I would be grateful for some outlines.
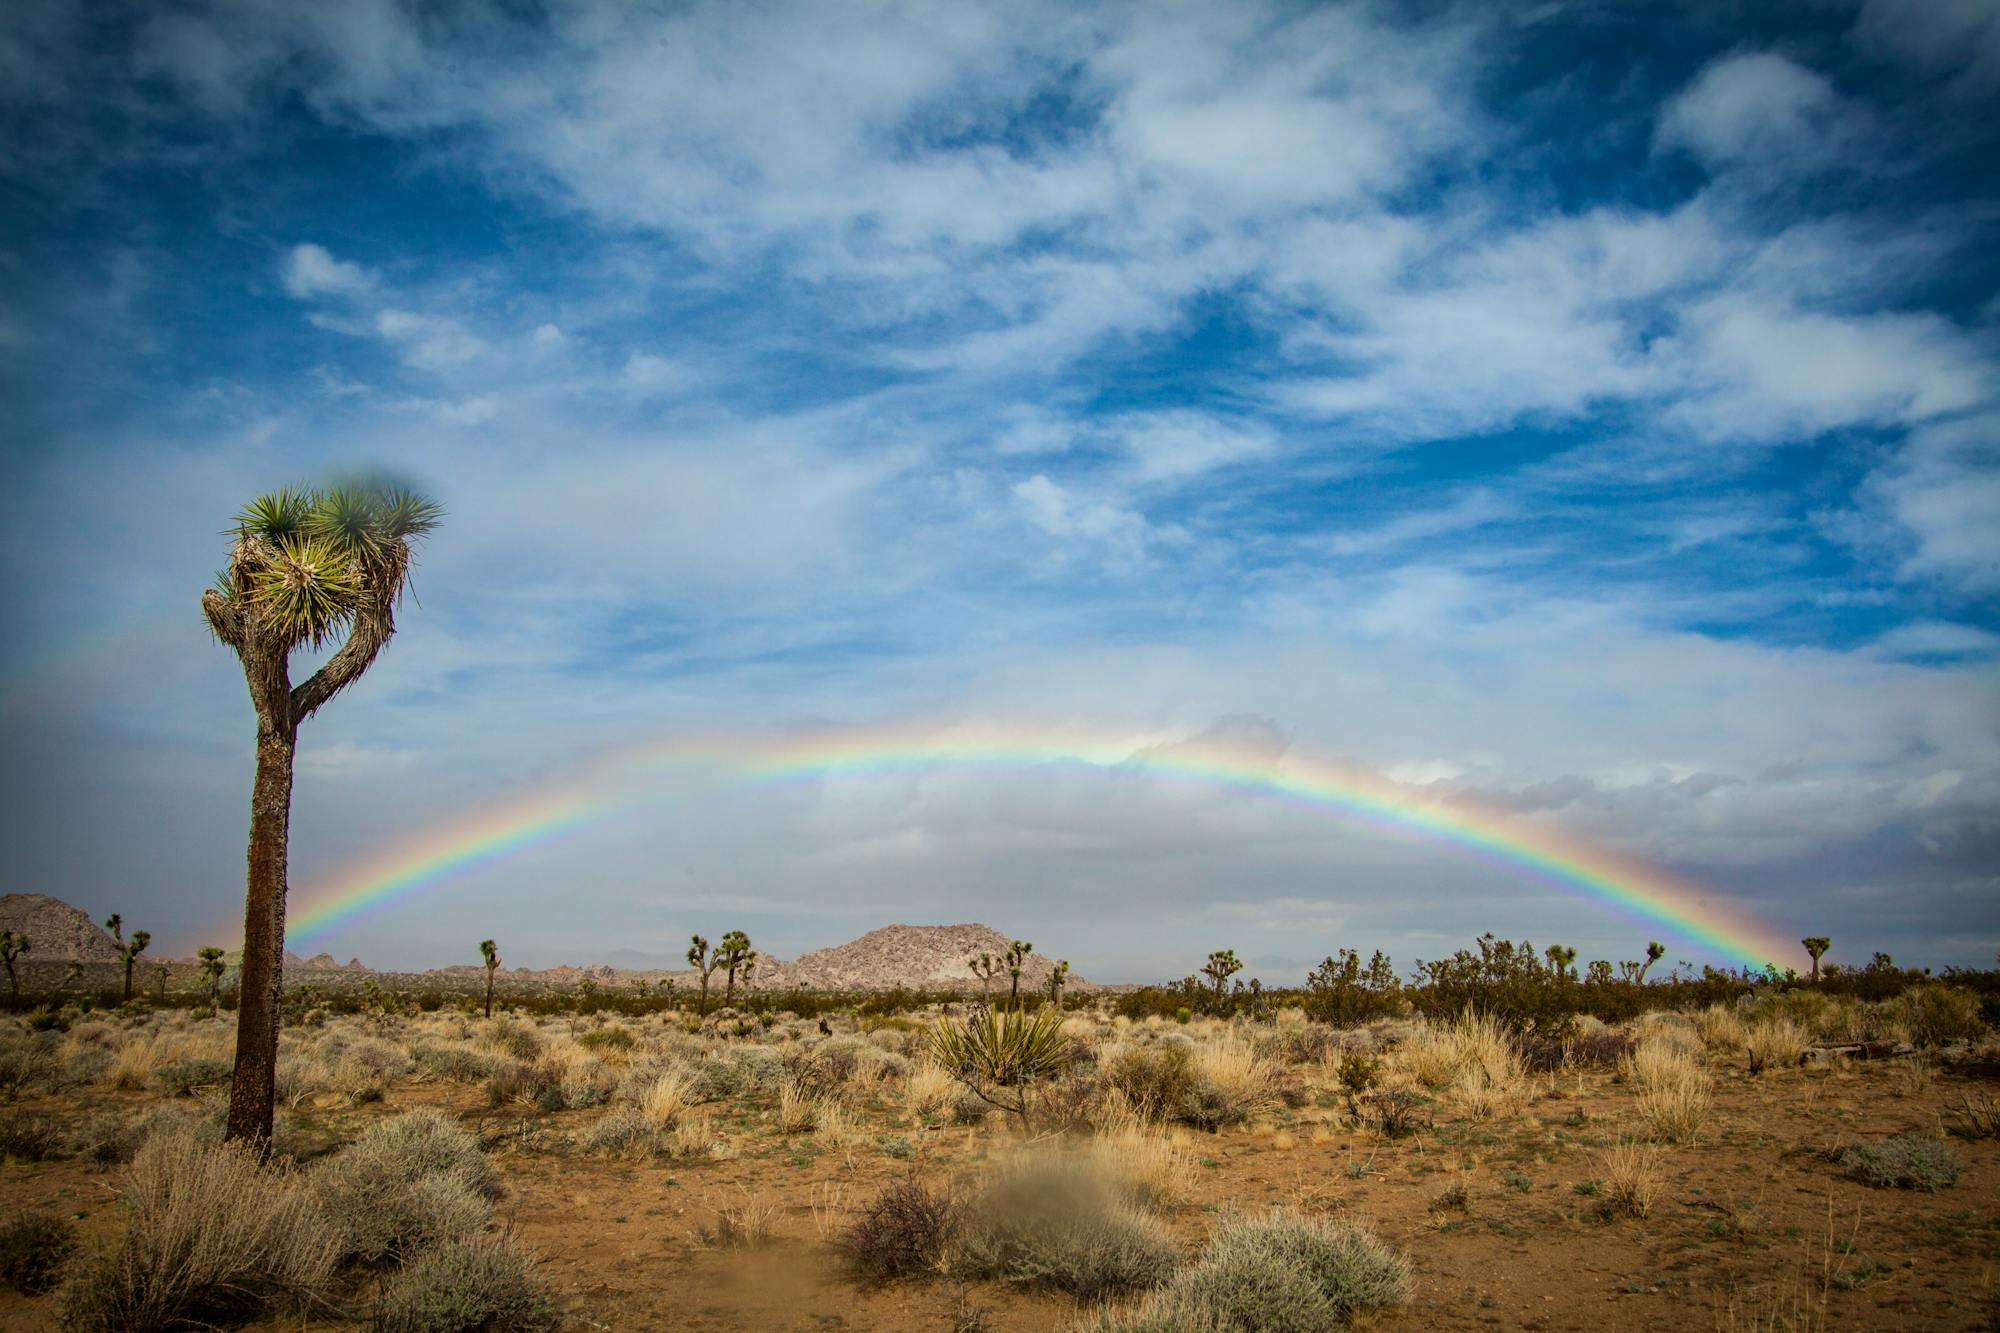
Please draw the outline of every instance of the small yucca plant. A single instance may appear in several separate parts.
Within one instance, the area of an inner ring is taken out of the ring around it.
[[[1068,1043],[1061,1033],[1062,1012],[1050,1006],[1030,1015],[1017,1009],[997,1010],[981,1005],[960,1019],[944,1019],[930,1033],[930,1054],[934,1063],[964,1084],[981,1099],[1018,1115],[1027,1124],[1032,1085],[1060,1073],[1069,1063]]]

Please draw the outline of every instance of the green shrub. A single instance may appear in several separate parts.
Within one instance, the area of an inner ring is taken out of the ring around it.
[[[1201,1260],[1181,1272],[1132,1317],[1099,1325],[1126,1333],[1317,1333],[1345,1324],[1358,1312],[1402,1303],[1409,1295],[1408,1263],[1361,1225],[1308,1218],[1282,1210],[1257,1219],[1231,1221],[1221,1226]]]
[[[885,1282],[938,1271],[947,1248],[959,1233],[964,1220],[963,1210],[949,1192],[932,1189],[916,1179],[892,1185],[865,1207],[855,1221],[835,1238],[834,1245],[851,1273],[864,1281]]]
[[[445,1045],[426,1043],[413,1048],[412,1054],[420,1072],[427,1076],[465,1083],[476,1083],[491,1076],[500,1063],[496,1057],[459,1045]]]
[[[1123,1200],[1107,1183],[1066,1163],[1031,1163],[1005,1172],[974,1200],[951,1267],[962,1275],[1060,1289],[1082,1300],[1096,1300],[1125,1291],[1157,1285],[1173,1272],[1179,1253],[1169,1236],[1151,1216]]]
[[[1978,997],[1960,988],[1934,983],[1911,988],[1888,1003],[1889,1011],[1906,1026],[1912,1043],[1920,1047],[1935,1047],[1957,1041],[1977,1038],[1984,1029]]]
[[[373,1264],[390,1259],[405,1261],[437,1246],[474,1237],[483,1230],[491,1214],[489,1198],[498,1191],[495,1174],[470,1133],[443,1114],[420,1110],[377,1124],[311,1175],[313,1190],[339,1240],[341,1258]]]
[[[163,1065],[154,1071],[154,1082],[160,1090],[174,1096],[191,1096],[196,1089],[226,1083],[233,1075],[233,1061],[216,1059],[190,1059]]]
[[[631,1031],[621,1025],[612,1024],[585,1032],[576,1039],[578,1044],[593,1050],[630,1050],[637,1043]]]
[[[436,1248],[399,1273],[385,1288],[377,1327],[384,1333],[539,1333],[556,1328],[561,1321],[545,1285],[536,1277],[531,1260],[512,1243],[502,1240],[456,1242]]]
[[[1876,1143],[1851,1146],[1840,1154],[1838,1162],[1850,1177],[1875,1187],[1921,1189],[1933,1192],[1955,1184],[1960,1170],[1959,1160],[1942,1138],[1910,1135],[1890,1138]]]
[[[133,1158],[125,1201],[131,1221],[120,1243],[86,1262],[66,1288],[65,1326],[83,1333],[145,1333],[239,1322],[275,1308],[311,1303],[324,1297],[338,1257],[338,1239],[311,1197],[289,1178],[260,1165],[252,1151],[239,1144],[204,1144],[185,1133],[160,1133],[148,1138]]]
[[[1129,1048],[1118,1053],[1102,1070],[1107,1084],[1122,1093],[1140,1114],[1153,1119],[1170,1119],[1201,1081],[1193,1066],[1189,1045],[1177,1037],[1174,1042],[1153,1048]]]
[[[46,1213],[28,1213],[0,1228],[0,1281],[18,1293],[33,1295],[46,1291],[55,1284],[65,1263],[75,1247],[74,1226],[65,1219]]]
[[[0,1121],[0,1160],[38,1162],[59,1158],[65,1155],[65,1136],[58,1122],[51,1117],[17,1112]]]

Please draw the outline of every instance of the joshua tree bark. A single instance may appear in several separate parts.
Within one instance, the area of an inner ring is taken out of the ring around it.
[[[273,1119],[286,903],[290,805],[299,725],[366,671],[395,631],[394,612],[408,578],[411,540],[433,529],[439,513],[436,503],[399,486],[373,481],[307,494],[285,491],[260,497],[239,516],[229,565],[201,601],[211,631],[239,657],[256,717],[256,770],[252,788],[236,1058],[224,1137],[268,1146]],[[293,687],[288,670],[292,650],[330,642],[345,630],[340,648],[306,682]]]
[[[745,978],[753,968],[757,955],[747,934],[739,929],[727,933],[717,951],[717,964],[727,969],[725,1006],[733,1005],[734,989],[740,972]]]
[[[982,1004],[990,1007],[990,989],[992,980],[1002,971],[1003,964],[992,957],[990,953],[982,951],[977,957],[968,960],[968,967],[982,982]]]
[[[490,1020],[492,1011],[492,1001],[495,971],[500,964],[500,958],[495,941],[489,939],[481,941],[479,947],[482,955],[485,971],[484,1017]]]
[[[1216,998],[1219,1006],[1224,994],[1224,986],[1228,978],[1241,970],[1242,965],[1231,948],[1212,952],[1202,970],[1214,983]]]
[[[720,953],[711,953],[709,943],[705,938],[697,934],[691,936],[691,943],[686,959],[700,972],[700,990],[697,1020],[704,1019],[712,974],[720,964]]]
[[[212,1018],[219,1017],[219,984],[225,970],[224,950],[213,946],[204,946],[198,950],[197,954],[202,974],[208,982]]]
[[[135,931],[129,940],[125,942],[121,952],[124,968],[123,1001],[129,1003],[133,997],[133,973],[137,958],[148,946],[151,938],[149,931]]]
[[[3,960],[10,984],[10,1007],[19,1008],[20,994],[16,966],[18,957],[31,951],[30,939],[25,935],[16,935],[12,930],[0,930],[0,960]]]
[[[1005,965],[1010,978],[1010,1008],[1018,1008],[1019,1000],[1019,988],[1025,960],[1032,953],[1033,947],[1032,943],[1014,939],[1005,955]]]

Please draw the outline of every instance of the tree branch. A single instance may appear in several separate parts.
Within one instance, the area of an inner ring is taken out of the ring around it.
[[[393,589],[377,584],[359,611],[341,648],[310,678],[293,689],[290,698],[292,723],[297,725],[362,675],[394,633]]]
[[[220,641],[233,648],[242,647],[244,629],[240,613],[218,589],[210,588],[202,594],[202,609],[212,631]]]

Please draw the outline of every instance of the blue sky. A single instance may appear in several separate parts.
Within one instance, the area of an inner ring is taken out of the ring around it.
[[[239,910],[251,723],[240,676],[196,611],[234,509],[254,491],[370,461],[422,477],[448,505],[395,644],[362,686],[307,726],[295,810],[293,882],[569,772],[613,744],[692,727],[968,721],[1127,728],[1139,743],[1233,728],[1442,793],[1462,792],[1697,878],[1847,955],[1975,964],[2000,948],[2000,336],[2000,17],[1989,3],[1219,5],[428,5],[222,0],[137,6],[24,0],[0,15],[0,431],[5,450],[7,885],[123,913],[185,953]],[[496,932],[523,962],[641,949],[740,925],[786,956],[891,921],[987,920],[1112,979],[1181,974],[1220,943],[1281,979],[1342,944],[1433,957],[1486,928],[1632,957],[1645,930],[1430,849],[1219,800],[1203,817],[991,774],[766,793],[686,793],[358,922],[316,945],[384,964],[444,963]]]

